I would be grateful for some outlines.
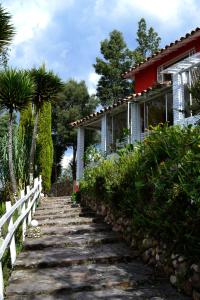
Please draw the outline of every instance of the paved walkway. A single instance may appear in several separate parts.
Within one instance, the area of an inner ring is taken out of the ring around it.
[[[74,207],[71,205],[70,198],[48,198],[43,200],[36,212],[34,218],[39,221],[39,226],[34,228],[30,228],[23,250],[18,257],[7,288],[7,299],[14,300],[42,300],[65,299],[84,300],[107,299],[112,300],[121,299],[144,300],[186,300],[187,298],[178,294],[165,279],[155,278],[152,269],[140,262],[137,258],[137,253],[120,240],[117,234],[113,232],[109,226],[104,223],[102,219],[86,208]]]

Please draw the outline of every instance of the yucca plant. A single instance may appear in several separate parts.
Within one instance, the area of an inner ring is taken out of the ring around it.
[[[34,171],[34,161],[35,157],[36,141],[36,137],[38,129],[38,122],[39,112],[43,106],[44,102],[50,102],[62,89],[63,85],[60,78],[51,71],[47,71],[45,67],[45,65],[42,65],[39,69],[33,68],[30,72],[30,74],[34,82],[36,87],[33,99],[34,108],[35,112],[34,125],[30,154],[29,166],[30,182],[31,183],[33,179]]]
[[[12,191],[15,195],[17,192],[17,186],[13,162],[13,128],[12,130],[13,124],[13,114],[15,111],[19,111],[26,107],[28,103],[32,97],[35,89],[34,83],[27,72],[14,69],[8,69],[0,72],[0,104],[3,108],[8,110],[9,114],[8,129],[8,151],[9,171],[10,179],[12,187]]]

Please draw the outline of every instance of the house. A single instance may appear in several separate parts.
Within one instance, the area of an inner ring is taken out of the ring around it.
[[[111,106],[107,107],[84,118],[76,121],[71,125],[78,128],[77,144],[77,181],[82,177],[84,165],[83,161],[84,147],[84,134],[85,130],[99,130],[101,133],[101,151],[108,153],[113,152],[120,141],[124,127],[129,129],[128,143],[132,143],[143,140],[148,133],[145,129],[152,125],[168,122],[170,125],[177,124],[185,125],[194,124],[200,119],[200,116],[195,114],[191,109],[192,98],[188,88],[196,77],[200,75],[200,27],[196,29],[158,51],[152,56],[147,58],[146,60],[127,71],[123,76],[124,79],[130,79],[134,81],[135,89],[135,93],[119,101]]]

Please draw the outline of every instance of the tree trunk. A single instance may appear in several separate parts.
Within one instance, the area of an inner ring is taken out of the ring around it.
[[[16,196],[17,190],[17,185],[14,171],[13,158],[13,124],[13,113],[14,112],[10,111],[10,115],[8,123],[8,154],[9,168],[9,172],[12,189],[14,196]]]
[[[77,149],[76,145],[73,145],[73,151],[72,166],[72,174],[73,182],[76,181],[76,155]]]
[[[38,124],[39,113],[37,110],[36,112],[34,124],[33,134],[32,137],[32,141],[30,153],[29,168],[29,184],[32,184],[33,183],[34,169],[35,151],[36,149],[36,140]]]

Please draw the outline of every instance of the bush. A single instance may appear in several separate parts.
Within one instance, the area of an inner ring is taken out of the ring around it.
[[[111,206],[115,214],[123,214],[125,218],[131,218],[134,231],[138,233],[147,233],[166,242],[174,242],[176,250],[188,256],[194,256],[198,257],[200,253],[200,237],[199,233],[200,219],[200,127],[188,127],[182,128],[177,126],[169,127],[165,125],[154,127],[153,133],[142,142],[137,144],[132,151],[122,151],[118,159],[109,160],[105,160],[97,166],[85,170],[84,178],[80,184],[80,191],[83,196],[88,195]]]

